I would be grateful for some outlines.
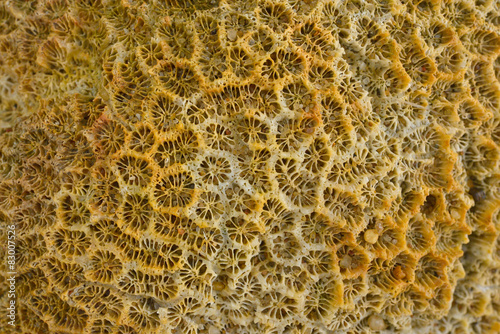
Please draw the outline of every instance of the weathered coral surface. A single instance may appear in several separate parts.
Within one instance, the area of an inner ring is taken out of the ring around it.
[[[83,0],[4,0],[0,2],[0,332],[5,333],[209,333],[499,333],[500,327],[500,3],[495,0]],[[16,327],[7,324],[7,230],[16,225]]]

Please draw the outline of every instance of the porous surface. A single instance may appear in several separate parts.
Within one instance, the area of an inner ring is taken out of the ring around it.
[[[498,1],[300,0],[199,0],[44,0],[0,0],[0,204],[1,236],[0,325],[2,333],[311,333],[498,333],[500,329],[500,150],[500,6]],[[7,325],[7,225],[16,224],[17,327]]]

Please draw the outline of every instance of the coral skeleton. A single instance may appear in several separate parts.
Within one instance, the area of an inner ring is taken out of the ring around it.
[[[500,333],[500,2],[496,0],[0,0],[0,332],[8,334],[223,334]],[[15,301],[15,312],[7,309]]]

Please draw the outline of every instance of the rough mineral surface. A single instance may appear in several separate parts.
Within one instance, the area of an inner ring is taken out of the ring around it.
[[[0,9],[0,332],[28,334],[239,333],[500,333],[500,3],[495,0],[281,0],[1,0]],[[16,315],[15,326],[8,325],[9,286],[8,231],[15,228]]]

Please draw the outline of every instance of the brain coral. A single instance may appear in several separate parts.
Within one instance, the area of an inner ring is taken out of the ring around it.
[[[0,7],[0,329],[1,333],[234,334],[421,333],[500,333],[500,2],[491,0],[1,0]],[[8,257],[15,247],[15,263]],[[15,312],[6,309],[14,302]]]

